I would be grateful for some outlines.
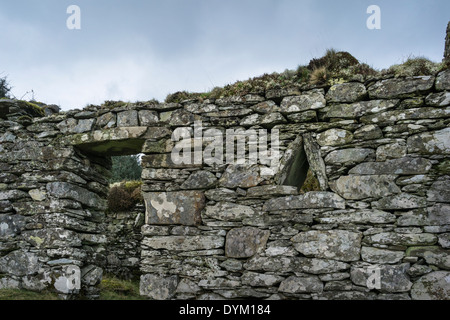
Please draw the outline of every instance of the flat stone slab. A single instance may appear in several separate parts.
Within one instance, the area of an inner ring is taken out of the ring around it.
[[[205,205],[205,198],[203,192],[199,191],[181,191],[179,192],[160,192],[144,193],[143,195],[146,206],[146,224],[165,225],[174,224],[191,226],[201,224],[201,212]]]
[[[248,206],[236,204],[231,202],[220,202],[213,206],[207,206],[203,216],[223,221],[241,221],[245,218],[251,218],[260,215],[252,208]]]
[[[422,92],[425,92],[429,90],[433,87],[435,78],[431,76],[418,76],[416,77],[411,77],[404,79],[398,79],[396,78],[384,80],[378,82],[368,88],[369,97],[372,99],[384,99],[401,98],[410,97]]]
[[[156,236],[154,237],[150,237],[143,240],[142,244],[153,249],[161,249],[177,251],[209,250],[213,249],[224,248],[225,238],[220,236]]]
[[[341,176],[338,180],[333,183],[330,183],[331,188],[341,196],[346,199],[357,200],[368,198],[380,198],[388,195],[401,193],[401,190],[394,182],[397,176],[393,175],[350,175],[348,176]]]
[[[342,261],[355,261],[359,260],[361,245],[362,234],[343,230],[333,230],[315,231],[302,232],[292,238],[291,239],[296,250],[306,256],[311,256],[318,258],[334,259]]]
[[[263,211],[273,211],[295,209],[322,208],[328,208],[345,209],[345,200],[335,193],[329,192],[313,191],[302,195],[271,199],[266,202],[263,207]]]
[[[430,160],[423,158],[419,158],[406,157],[397,159],[388,160],[384,162],[368,162],[360,164],[356,166],[349,171],[349,174],[370,175],[386,175],[390,174],[399,175],[410,175],[423,174],[428,173],[432,166],[432,162]]]

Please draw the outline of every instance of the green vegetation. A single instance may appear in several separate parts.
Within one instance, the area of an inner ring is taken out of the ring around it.
[[[300,192],[301,194],[306,193],[312,191],[321,191],[319,182],[312,172],[311,170],[308,170],[307,176],[300,190]]]
[[[100,296],[100,300],[145,300],[145,297],[140,296],[139,291],[139,281],[132,281],[122,280],[110,275],[106,275],[103,279],[100,286],[101,292]]]
[[[132,155],[130,156],[122,156],[112,157],[112,163],[111,176],[110,183],[133,180],[140,180],[141,178],[142,168],[140,164],[140,160],[139,155]]]
[[[100,300],[145,300],[145,297],[140,296],[139,291],[139,281],[132,281],[122,280],[110,275],[104,275],[103,279],[100,285]],[[59,300],[58,294],[45,291],[40,293],[21,289],[0,289],[0,300],[40,300]]]
[[[386,70],[383,70],[382,74],[393,74],[398,77],[415,76],[422,76],[433,75],[444,68],[443,63],[435,63],[424,57],[410,57],[401,64],[391,66],[391,67]]]
[[[57,294],[48,292],[41,292],[41,293],[20,289],[0,289],[0,300],[58,300],[58,298]]]
[[[347,81],[356,75],[358,75],[364,79],[378,74],[378,72],[366,64],[361,63],[348,52],[338,52],[333,49],[328,49],[324,56],[318,59],[312,59],[308,65],[300,66],[295,70],[286,69],[284,72],[280,73],[265,74],[261,76],[249,79],[245,81],[238,81],[233,84],[227,85],[222,88],[217,87],[206,93],[199,93],[183,91],[168,95],[165,101],[167,103],[173,102],[178,103],[187,100],[197,100],[225,98],[231,96],[243,96],[247,94],[264,94],[265,90],[276,89],[292,86],[298,86],[307,84],[320,85],[320,84],[329,85],[332,79],[339,78],[339,81]]]
[[[8,80],[7,82],[7,77],[3,77],[5,78],[0,78],[0,98],[8,98],[8,93],[10,92],[11,88],[9,85]]]
[[[109,211],[114,212],[120,212],[127,211],[133,209],[136,204],[143,202],[141,191],[142,181],[125,181],[118,184],[114,184],[110,189],[108,196],[108,207]]]

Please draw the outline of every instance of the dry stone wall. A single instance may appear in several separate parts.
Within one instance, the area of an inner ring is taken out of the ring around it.
[[[179,103],[144,102],[95,107],[32,118],[18,108],[15,101],[1,99],[0,140],[0,288],[13,287],[41,290],[52,287],[63,295],[82,294],[95,298],[103,271],[140,270],[141,295],[155,299],[450,299],[450,158],[450,73],[448,69],[435,75],[404,78],[382,78],[317,87],[307,85],[210,100],[190,100]],[[192,150],[206,152],[213,141],[224,139],[228,130],[274,134],[278,131],[280,163],[274,168],[264,159],[252,164],[206,163],[193,157],[191,164],[176,162],[172,154],[179,144],[173,138],[178,128],[189,128]],[[139,212],[121,217],[107,215],[106,204],[110,156],[143,153],[142,191],[145,204],[145,223],[139,231]],[[320,184],[320,191],[298,193],[309,167]],[[79,267],[81,289],[67,284]],[[210,136],[199,143],[196,134],[204,136],[209,129]]]

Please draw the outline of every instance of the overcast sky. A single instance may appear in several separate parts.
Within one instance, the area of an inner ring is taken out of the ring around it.
[[[106,100],[142,101],[154,98],[163,101],[167,94],[183,90],[200,92],[266,73],[279,72],[308,63],[311,58],[321,57],[328,48],[348,51],[361,61],[379,69],[404,61],[409,56],[424,56],[434,61],[442,61],[446,26],[450,18],[450,0],[313,0],[69,0],[0,0],[0,76],[7,76],[13,88],[12,92],[17,98],[32,99],[31,94],[25,94],[33,89],[36,100],[60,105],[64,110],[82,108],[89,104],[100,104]],[[81,30],[69,30],[66,25],[67,7],[76,4],[81,10]],[[369,5],[378,5],[381,10],[381,30],[369,30],[365,24],[370,15],[366,12]]]

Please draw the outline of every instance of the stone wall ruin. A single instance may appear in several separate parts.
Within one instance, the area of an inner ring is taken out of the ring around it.
[[[212,100],[189,100],[178,103],[141,102],[109,107],[90,107],[39,117],[26,116],[13,100],[0,100],[0,288],[22,288],[38,291],[50,288],[66,296],[81,294],[91,298],[98,297],[98,286],[104,270],[116,270],[114,265],[140,269],[141,294],[155,299],[450,299],[450,69],[432,76],[374,78],[362,82],[357,80],[328,86],[305,85]],[[281,162],[274,176],[264,176],[267,164],[237,165],[176,164],[170,156],[175,144],[171,137],[176,128],[193,127],[195,121],[202,121],[204,128],[279,130]],[[129,216],[108,216],[106,205],[110,156],[143,153],[142,191],[145,202],[145,220],[141,211]],[[321,190],[300,194],[298,189],[309,167],[319,181]],[[119,245],[113,229],[125,220],[130,239]],[[80,270],[80,289],[68,285],[72,270]]]

